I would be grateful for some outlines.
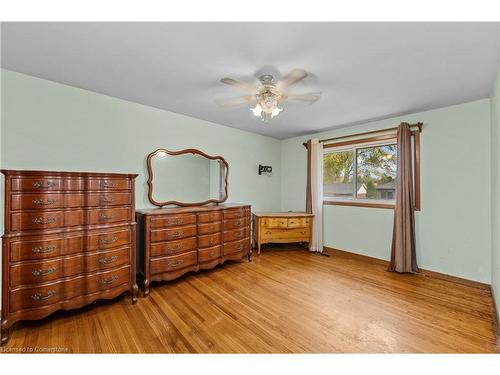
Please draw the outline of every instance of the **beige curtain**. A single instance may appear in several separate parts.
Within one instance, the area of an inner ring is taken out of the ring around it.
[[[317,139],[312,139],[307,142],[307,149],[308,153],[307,162],[307,177],[306,200],[306,212],[314,214],[312,229],[312,241],[310,245],[310,251],[323,253],[323,222],[322,218],[323,202],[323,147],[321,142]]]
[[[390,270],[401,273],[414,272],[418,271],[416,256],[415,233],[414,202],[414,192],[412,160],[412,154],[411,131],[408,123],[403,123],[399,125],[397,133],[397,168],[396,191],[396,202],[394,212],[393,237],[392,241]]]

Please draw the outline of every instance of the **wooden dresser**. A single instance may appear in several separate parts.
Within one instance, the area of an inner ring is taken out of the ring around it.
[[[258,249],[260,255],[261,245],[267,243],[289,243],[302,242],[311,244],[312,226],[312,219],[313,215],[301,212],[255,212],[253,215],[253,243]]]
[[[250,205],[226,204],[224,205],[150,209],[137,211],[136,215],[140,233],[143,237],[141,241],[143,256],[144,287],[145,295],[149,295],[149,286],[152,281],[172,280],[190,271],[197,271],[201,269],[210,269],[229,260],[240,260],[245,257],[251,260],[250,233]]]
[[[8,330],[16,321],[40,319],[57,310],[78,308],[99,299],[108,299],[116,297],[124,292],[129,292],[134,303],[137,293],[135,261],[134,180],[137,175],[122,174],[26,171],[1,170],[5,177],[5,233],[2,238],[2,303],[1,342],[7,342]]]

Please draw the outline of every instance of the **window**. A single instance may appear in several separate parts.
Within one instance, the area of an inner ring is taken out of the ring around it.
[[[324,197],[335,197],[354,198],[354,180],[353,176],[354,172],[354,154],[352,150],[341,151],[325,153],[324,157],[323,174],[323,191]]]
[[[396,140],[392,135],[368,139],[342,142],[324,145],[324,155],[323,192],[325,204],[348,205],[387,208],[393,208],[395,201],[397,162],[397,149]],[[419,135],[415,136],[413,132],[413,157],[415,189],[415,208],[419,209],[420,200],[419,185]]]
[[[385,145],[375,146],[356,149],[357,162],[356,177],[357,184],[356,189],[356,198],[369,199],[394,200],[396,172],[397,145],[393,144]]]

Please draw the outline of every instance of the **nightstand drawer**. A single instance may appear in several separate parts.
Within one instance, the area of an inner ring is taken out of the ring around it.
[[[287,227],[290,228],[304,228],[309,227],[310,223],[309,218],[289,218],[287,221]]]
[[[264,227],[267,228],[287,228],[288,222],[289,221],[285,218],[264,218],[262,222]]]

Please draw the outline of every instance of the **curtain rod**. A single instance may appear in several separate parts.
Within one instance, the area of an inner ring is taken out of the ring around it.
[[[390,128],[380,129],[376,130],[359,133],[348,135],[341,136],[330,138],[319,140],[319,142],[328,142],[330,141],[353,137],[367,135],[385,132],[391,131],[398,130],[398,127],[392,127]],[[423,122],[419,122],[414,124],[408,124],[410,125],[410,129],[418,126],[418,130],[419,134],[422,130],[422,128]],[[307,143],[305,142],[302,144],[306,147],[307,147]]]

